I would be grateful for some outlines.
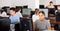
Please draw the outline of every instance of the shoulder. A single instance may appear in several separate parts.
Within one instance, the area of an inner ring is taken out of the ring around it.
[[[19,17],[17,14],[16,17]]]
[[[3,12],[1,13],[5,13],[7,12]]]
[[[45,24],[46,22],[47,24],[51,22],[47,21],[49,20],[45,20]]]
[[[40,20],[36,20],[35,23],[38,23],[39,21]]]
[[[37,16],[35,14],[31,16]]]

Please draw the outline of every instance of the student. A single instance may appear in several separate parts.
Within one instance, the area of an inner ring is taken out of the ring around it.
[[[50,16],[54,16],[55,14],[55,8],[52,1],[51,0],[48,6],[47,5],[48,11],[48,15]]]
[[[4,8],[3,10],[2,8],[0,16],[3,17],[9,17],[5,11],[4,12]]]
[[[55,8],[52,1],[50,1],[49,6],[48,4],[47,8]]]
[[[60,12],[60,5],[58,5],[57,8],[58,9],[54,12],[57,13],[55,12]]]
[[[21,13],[21,9],[17,11],[16,14],[17,15],[20,17],[23,17]]]
[[[35,13],[32,17],[33,25],[34,30],[35,28],[35,21],[39,19],[39,9],[36,8],[35,11]]]
[[[39,20],[35,21],[35,26],[36,24],[35,29],[37,31],[42,31],[47,30],[51,30],[51,26],[49,21],[45,19],[45,13],[42,11],[40,11],[39,18]]]
[[[10,8],[10,17],[9,17],[11,21],[10,29],[11,31],[15,31],[15,27],[14,29],[15,25],[15,24],[20,23],[20,17],[17,15],[16,14],[15,8]]]
[[[35,13],[32,17],[33,22],[34,22],[39,19],[39,9],[36,8],[35,11]]]

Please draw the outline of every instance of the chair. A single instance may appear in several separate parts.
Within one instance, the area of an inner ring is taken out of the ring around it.
[[[2,18],[4,19],[0,19],[0,31],[9,31],[10,27],[10,19],[8,18]]]
[[[20,22],[21,26],[21,31],[33,31],[33,24],[31,19],[29,18],[21,18],[21,22],[20,20],[21,24]]]
[[[56,12],[56,21],[60,21],[60,12]]]

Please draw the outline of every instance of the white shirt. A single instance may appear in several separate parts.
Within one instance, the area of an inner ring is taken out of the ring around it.
[[[39,15],[35,15],[35,13],[32,17],[33,22],[34,22],[39,19]]]
[[[16,12],[16,16],[17,15],[20,17],[22,17],[22,14],[20,12]]]
[[[2,12],[2,14],[0,14],[0,16],[5,17],[9,17],[6,12]]]

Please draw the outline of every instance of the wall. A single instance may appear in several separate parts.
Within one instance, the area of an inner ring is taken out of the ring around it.
[[[60,5],[60,0],[41,0],[39,1],[40,5],[44,5],[47,6],[48,5],[50,1],[52,1],[54,5]]]
[[[47,6],[51,0],[41,0],[39,1],[40,5],[44,5]]]
[[[15,7],[17,4],[17,6],[21,5],[20,2],[20,0],[0,0],[1,5],[0,3],[1,7],[6,6]]]
[[[56,0],[56,5],[60,5],[60,0]]]
[[[35,1],[35,0],[0,0],[0,7],[7,6],[13,7],[17,6],[21,6],[28,5],[28,8],[32,8],[34,11],[34,8],[38,7]],[[47,6],[50,1],[53,1],[54,5],[60,5],[60,0],[39,0],[41,1],[38,0],[36,0],[40,2],[39,3],[40,5],[44,5]],[[35,6],[35,4],[36,4],[36,5]]]
[[[0,2],[1,4],[0,5],[1,7],[6,6],[14,7],[17,6],[21,6],[28,5],[28,8],[30,8],[34,9],[35,7],[35,0],[0,0],[1,1],[3,2]]]

